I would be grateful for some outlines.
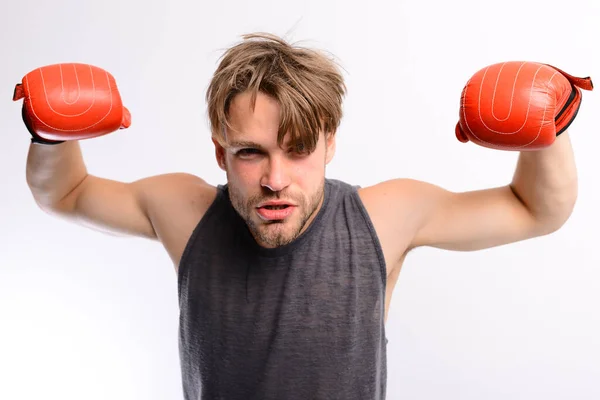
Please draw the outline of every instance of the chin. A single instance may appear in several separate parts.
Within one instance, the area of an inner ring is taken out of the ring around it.
[[[268,222],[260,220],[257,225],[254,225],[252,231],[255,238],[260,245],[267,247],[276,247],[285,245],[290,243],[299,236],[301,229],[301,224],[297,221],[291,220]]]

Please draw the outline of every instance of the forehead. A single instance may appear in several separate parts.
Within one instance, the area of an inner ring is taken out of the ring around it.
[[[259,92],[253,105],[252,100],[251,93],[245,92],[235,96],[232,100],[229,107],[229,120],[232,125],[247,129],[256,127],[261,128],[270,128],[279,126],[281,109],[279,103],[271,97]]]
[[[280,123],[280,106],[276,100],[262,93],[258,93],[253,109],[252,107],[251,93],[245,92],[235,96],[230,104],[228,116],[230,126],[225,131],[225,138],[228,143],[237,142],[259,142],[264,144],[266,142],[276,142]]]
[[[228,119],[230,126],[226,128],[224,132],[225,146],[232,148],[251,147],[256,147],[264,149],[287,149],[291,147],[298,150],[304,151],[304,142],[299,138],[295,139],[287,133],[280,144],[278,138],[281,127],[281,106],[276,99],[261,92],[258,93],[253,107],[251,93],[245,92],[235,96],[230,103]],[[321,140],[322,132],[318,132],[317,142]]]

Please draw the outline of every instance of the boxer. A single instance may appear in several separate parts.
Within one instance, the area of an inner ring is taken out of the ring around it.
[[[273,35],[255,34],[227,50],[212,78],[206,96],[216,162],[226,172],[227,182],[214,186],[191,173],[167,173],[130,182],[121,182],[96,176],[87,171],[78,142],[130,128],[131,117],[111,75],[98,67],[80,64],[60,64],[39,68],[26,75],[15,89],[15,100],[23,99],[22,117],[32,137],[27,164],[27,183],[41,210],[105,231],[154,239],[169,253],[177,273],[180,311],[179,342],[184,399],[385,399],[386,391],[386,345],[385,324],[389,303],[403,261],[409,250],[424,246],[460,251],[484,249],[553,233],[568,220],[577,199],[577,176],[567,128],[572,125],[582,100],[581,90],[592,90],[591,78],[576,78],[550,65],[533,62],[504,62],[481,69],[467,83],[462,91],[455,134],[458,140],[501,151],[519,151],[519,159],[511,181],[505,185],[466,192],[451,192],[433,184],[406,178],[393,179],[363,188],[325,176],[325,168],[334,156],[337,131],[341,120],[345,83],[335,63],[319,52],[292,45]]]

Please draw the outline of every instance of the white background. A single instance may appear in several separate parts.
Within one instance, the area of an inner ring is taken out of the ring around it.
[[[90,0],[2,0],[0,7],[0,135],[2,146],[0,161],[0,399],[123,400],[182,399],[177,348],[178,311],[175,270],[159,245],[142,239],[112,237],[53,219],[36,208],[25,182],[25,162],[30,138],[20,119],[21,102],[11,102],[14,85],[30,70],[52,63],[77,61],[97,65],[113,73],[134,121],[129,130],[81,143],[88,168],[92,174],[127,181],[164,172],[183,171],[198,174],[215,185],[226,179],[215,163],[207,125],[204,92],[222,50],[238,41],[243,33],[265,30],[333,53],[344,67],[349,90],[335,158],[328,170],[328,176],[364,186],[395,177],[423,179],[453,190],[470,190],[506,184],[512,178],[517,155],[459,143],[454,136],[460,91],[472,73],[489,64],[513,59],[548,62],[574,75],[600,78],[599,36],[600,4],[597,0],[409,1],[270,1]],[[575,212],[562,230],[550,236],[480,252],[464,253],[422,249],[409,255],[396,289],[387,326],[389,342],[388,398],[417,400],[600,399],[600,257],[597,251],[600,195],[598,184],[600,142],[597,121],[600,99],[596,92],[585,92],[581,112],[570,129],[580,176],[580,193]]]

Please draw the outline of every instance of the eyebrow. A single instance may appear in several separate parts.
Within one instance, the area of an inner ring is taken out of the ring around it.
[[[260,145],[254,142],[248,141],[234,141],[230,143],[229,144],[228,148],[248,148],[263,149],[263,146]]]

